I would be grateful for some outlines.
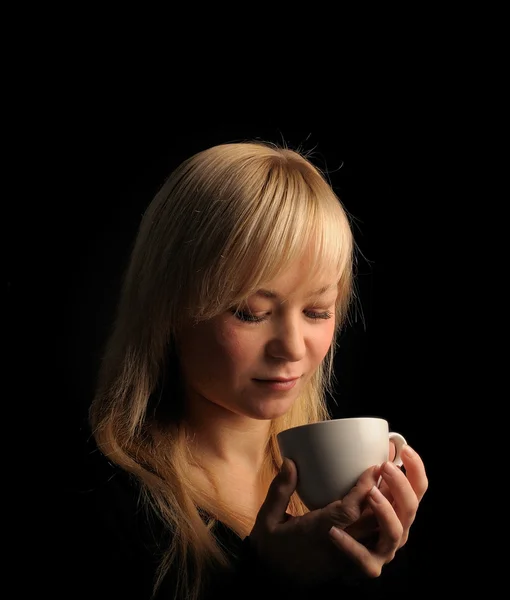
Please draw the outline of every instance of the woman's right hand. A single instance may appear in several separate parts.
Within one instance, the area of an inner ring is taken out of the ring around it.
[[[379,479],[380,467],[373,467],[364,472],[353,489],[340,501],[334,502],[322,509],[311,511],[302,516],[293,517],[286,512],[291,495],[295,492],[297,482],[297,471],[294,462],[285,458],[281,471],[272,481],[265,500],[259,512],[253,529],[250,535],[250,542],[260,561],[264,563],[272,570],[291,578],[297,584],[309,584],[325,582],[334,578],[345,578],[351,580],[358,577],[373,577],[379,575],[383,565],[373,563],[384,560],[378,555],[369,555],[366,564],[350,560],[348,554],[343,553],[332,543],[329,533],[332,526],[344,530],[358,520],[368,504],[369,495]],[[370,505],[379,522],[379,533],[384,533],[387,507],[380,508],[382,514],[377,514],[379,504],[371,502]],[[387,543],[394,546],[393,555],[397,548],[398,541],[388,539]]]

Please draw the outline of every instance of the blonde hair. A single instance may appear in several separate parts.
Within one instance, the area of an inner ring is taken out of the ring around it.
[[[323,266],[336,269],[339,291],[336,312],[336,334],[345,321],[352,292],[353,241],[347,213],[322,172],[301,152],[261,142],[220,144],[196,154],[177,167],[156,195],[143,216],[124,278],[113,328],[106,343],[90,413],[92,431],[99,448],[113,462],[138,479],[146,507],[157,512],[171,533],[171,546],[163,552],[153,591],[157,590],[170,566],[178,573],[177,589],[184,597],[197,598],[212,568],[229,568],[229,558],[216,540],[213,527],[217,520],[238,524],[237,530],[249,534],[250,520],[217,503],[210,490],[200,489],[191,479],[189,466],[197,463],[189,450],[187,425],[179,416],[180,394],[174,342],[184,318],[209,319],[240,303],[265,283],[277,276],[291,262],[303,256],[304,248],[313,248],[311,267],[315,273]],[[265,471],[268,482],[276,473],[282,462],[275,434],[292,426],[329,419],[325,394],[331,381],[336,335],[328,354],[288,413],[272,422],[267,446]],[[288,508],[296,516],[307,511],[295,493]],[[207,524],[203,519],[203,510],[212,517]],[[175,374],[173,381],[168,381],[172,369]]]

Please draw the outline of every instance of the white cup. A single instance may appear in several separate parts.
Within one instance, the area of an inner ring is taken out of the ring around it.
[[[296,464],[298,476],[297,493],[309,510],[322,508],[334,501],[342,499],[354,486],[363,472],[370,467],[389,460],[389,439],[395,444],[396,452],[393,462],[398,466],[403,465],[399,454],[406,441],[401,434],[389,431],[388,422],[382,418],[368,417],[335,419],[294,427],[280,432],[277,437],[282,456],[293,460]]]

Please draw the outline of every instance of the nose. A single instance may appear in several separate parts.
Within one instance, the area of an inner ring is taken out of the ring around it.
[[[270,340],[267,345],[267,349],[268,353],[271,357],[292,362],[296,362],[304,358],[306,351],[306,344],[303,329],[303,325],[298,318],[283,319],[276,324]]]

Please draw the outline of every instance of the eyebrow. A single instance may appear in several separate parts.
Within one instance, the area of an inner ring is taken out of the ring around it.
[[[329,285],[323,286],[307,295],[307,298],[310,298],[324,295],[327,292],[331,290],[336,289],[336,284]],[[273,299],[279,299],[279,295],[275,292],[271,290],[263,289],[259,289],[255,294],[263,297]]]

